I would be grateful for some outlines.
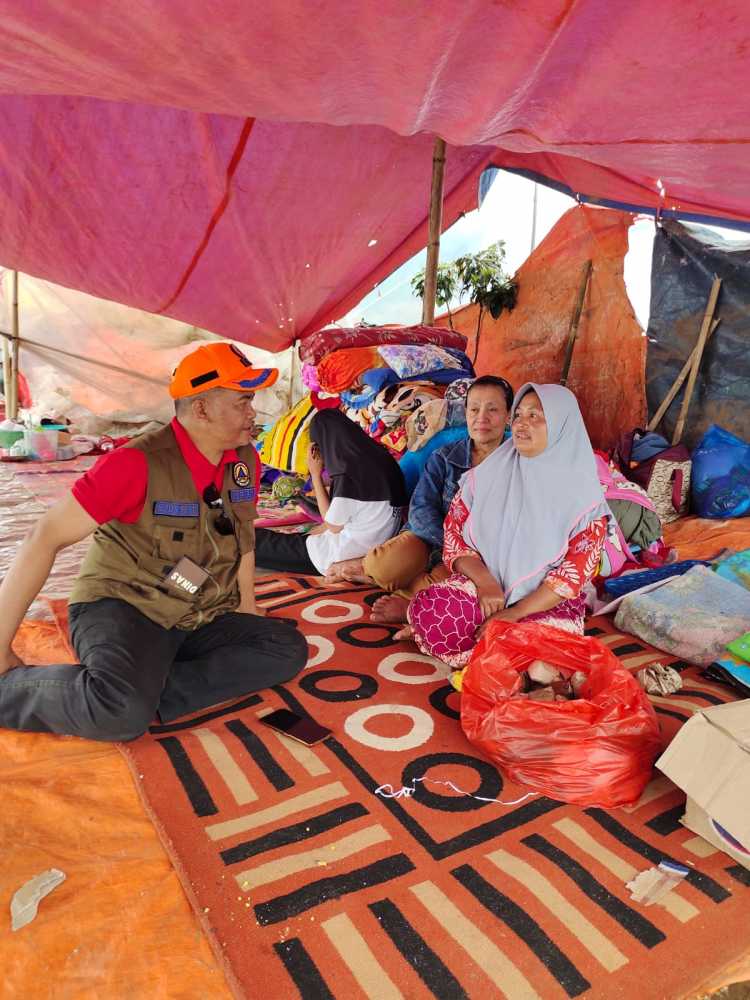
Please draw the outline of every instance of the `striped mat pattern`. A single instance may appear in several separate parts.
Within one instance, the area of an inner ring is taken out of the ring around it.
[[[679,825],[685,798],[665,778],[656,776],[636,805],[621,810],[578,809],[541,796],[507,807],[457,795],[439,784],[419,784],[412,799],[384,799],[373,794],[383,782],[399,787],[426,775],[489,798],[518,799],[526,790],[509,784],[465,740],[458,721],[458,696],[446,682],[447,668],[392,639],[394,629],[369,623],[368,608],[378,593],[344,584],[323,589],[307,578],[261,580],[259,597],[270,613],[299,620],[311,646],[308,664],[296,682],[170,725],[153,726],[149,735],[123,748],[148,808],[237,996],[344,1000],[405,998],[632,998],[651,1000],[689,996],[702,982],[746,951],[750,895],[750,873]],[[698,671],[613,630],[610,620],[592,619],[589,632],[608,644],[629,669],[659,660],[681,669],[685,686],[676,697],[653,699],[667,742],[694,710],[732,698],[728,692],[702,679]],[[630,900],[625,882],[665,857],[690,864],[689,877],[657,905],[646,908]],[[331,739],[311,749],[262,727],[258,717],[281,706],[310,716],[334,729]]]

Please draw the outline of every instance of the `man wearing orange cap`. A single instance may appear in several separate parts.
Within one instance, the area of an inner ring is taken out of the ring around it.
[[[163,722],[290,679],[304,666],[307,654],[305,639],[292,625],[260,615],[254,597],[254,520],[260,464],[252,444],[254,391],[274,383],[277,369],[254,369],[242,352],[228,343],[211,343],[186,356],[174,372],[169,389],[177,415],[166,428],[139,437],[107,455],[74,484],[71,493],[42,516],[26,538],[0,587],[0,727],[29,731],[65,733],[100,740],[131,740],[144,733],[157,712]],[[10,647],[19,624],[47,578],[58,551],[93,534],[70,599],[70,634],[79,665],[25,666]]]

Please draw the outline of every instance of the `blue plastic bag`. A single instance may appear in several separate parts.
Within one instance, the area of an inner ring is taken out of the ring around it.
[[[702,517],[719,519],[740,517],[750,514],[750,443],[744,441],[717,425],[712,425],[706,432],[694,451],[692,457],[692,478],[691,483],[693,512]]]

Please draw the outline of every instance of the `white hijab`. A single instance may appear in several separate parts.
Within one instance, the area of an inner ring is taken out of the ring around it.
[[[516,394],[511,412],[511,420],[522,397],[529,391],[536,392],[542,404],[547,425],[548,441],[544,452],[533,458],[523,458],[509,439],[476,467],[467,471],[461,479],[461,494],[470,514],[463,531],[465,542],[479,553],[488,569],[503,587],[508,605],[513,604],[536,589],[550,570],[563,562],[571,538],[595,520],[612,516],[598,478],[593,450],[574,393],[560,385],[527,383]]]

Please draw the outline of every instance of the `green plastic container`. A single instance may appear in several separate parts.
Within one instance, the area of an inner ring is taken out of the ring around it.
[[[0,448],[8,449],[17,441],[24,437],[24,431],[14,431],[0,430]]]

